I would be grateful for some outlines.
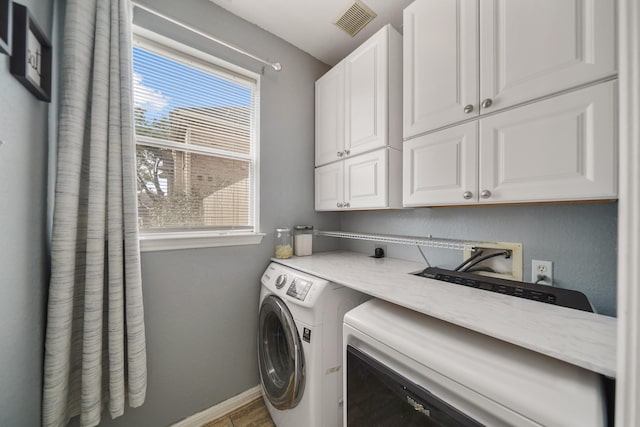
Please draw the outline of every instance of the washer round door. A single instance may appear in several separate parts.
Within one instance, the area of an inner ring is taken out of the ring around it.
[[[265,395],[274,407],[281,410],[293,408],[298,404],[304,392],[305,378],[305,369],[304,356],[301,341],[293,317],[283,301],[276,296],[270,295],[263,300],[259,314],[258,353],[260,374]]]

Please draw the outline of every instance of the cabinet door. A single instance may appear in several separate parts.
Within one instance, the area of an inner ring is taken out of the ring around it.
[[[388,193],[387,189],[388,177],[388,156],[387,149],[383,149],[346,159],[344,161],[345,195],[345,199],[348,204],[346,207],[354,209],[373,208],[382,208],[388,206]]]
[[[350,156],[387,145],[388,133],[387,113],[388,105],[388,93],[387,89],[388,81],[388,49],[389,30],[387,26],[358,48],[344,60],[345,74],[345,148]]]
[[[315,171],[315,210],[339,210],[344,200],[344,189],[343,162],[338,162],[316,168]]]
[[[480,178],[481,202],[490,203],[573,200],[611,199],[617,196],[617,156],[615,106],[615,82],[610,81],[498,114],[480,120]],[[486,197],[482,197],[483,190],[491,193]]]
[[[615,73],[615,0],[580,0],[570,1],[548,0],[481,0],[480,5],[480,100],[491,99],[493,104],[482,112],[489,112],[587,83]]]
[[[315,82],[315,165],[317,166],[331,162],[341,157],[344,149],[344,65],[340,63]]]
[[[478,202],[477,186],[478,158],[477,151],[478,123],[475,121],[422,136],[405,142],[403,153],[403,206],[420,206],[473,204]]]
[[[478,112],[478,0],[416,0],[404,10],[403,21],[404,32],[403,45],[403,134],[406,138],[453,123],[476,116]]]

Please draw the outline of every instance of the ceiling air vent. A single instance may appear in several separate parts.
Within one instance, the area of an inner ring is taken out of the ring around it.
[[[348,34],[353,37],[372,20],[378,15],[370,9],[370,8],[359,0],[356,0],[353,4],[346,9],[346,11],[333,23],[336,25]]]

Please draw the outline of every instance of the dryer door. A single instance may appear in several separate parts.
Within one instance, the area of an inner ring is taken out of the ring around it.
[[[262,303],[259,314],[258,352],[260,373],[263,389],[267,398],[274,407],[281,410],[293,408],[298,404],[304,392],[305,376],[304,356],[301,341],[293,317],[283,301],[275,295],[269,295]]]

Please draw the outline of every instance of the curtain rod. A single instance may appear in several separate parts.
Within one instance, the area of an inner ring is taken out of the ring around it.
[[[278,72],[283,68],[280,63],[263,59],[229,43],[198,30],[172,18],[147,7],[131,1],[132,7],[138,8],[157,16],[161,18],[209,40],[242,54],[259,62],[269,66]]]

